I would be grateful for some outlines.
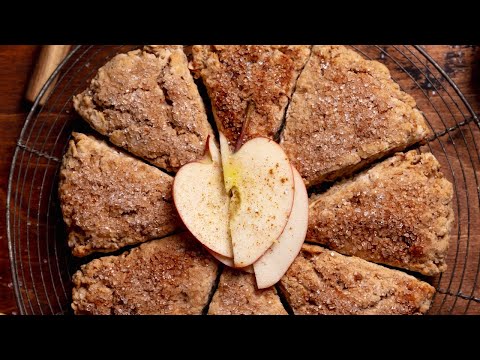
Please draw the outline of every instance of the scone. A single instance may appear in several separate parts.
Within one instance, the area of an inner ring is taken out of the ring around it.
[[[209,306],[208,315],[285,315],[287,314],[274,287],[261,290],[257,289],[254,275],[243,271],[226,267],[223,271],[216,291]]]
[[[310,53],[310,46],[286,46],[247,45],[243,46],[197,45],[192,48],[193,56],[193,69],[203,80],[210,98],[217,127],[226,137],[232,147],[239,147],[246,141],[255,137],[262,137],[273,138],[280,129],[285,115],[285,110],[294,89],[295,83]]]
[[[431,153],[418,154],[415,150],[405,154],[399,153],[349,180],[336,184],[325,193],[312,198],[309,210],[309,226],[307,234],[307,240],[325,245],[329,248],[348,255],[354,255],[370,261],[419,272],[425,275],[435,275],[446,270],[446,260],[451,228],[454,218],[452,203],[453,187],[440,171],[440,165]]]
[[[207,137],[212,131],[208,121],[202,100],[188,68],[188,62],[181,46],[148,46],[143,50],[137,50],[116,56],[98,70],[97,74],[90,84],[89,88],[73,98],[75,110],[96,130],[107,137],[112,143],[125,149],[158,167],[174,172],[186,163],[199,159],[203,155]]]
[[[416,104],[412,97],[400,90],[399,86],[391,79],[388,69],[378,62],[365,60],[359,54],[342,46],[314,46],[311,56],[299,78],[287,113],[285,127],[281,143],[292,163],[300,173],[308,186],[316,185],[349,174],[375,160],[389,154],[403,149],[426,138],[430,131],[421,113],[415,108]]]
[[[378,314],[389,315],[423,314],[429,309],[435,289],[430,285],[402,272],[371,263],[356,257],[349,257],[321,247],[312,245],[304,245],[302,250],[280,282],[280,288],[296,315],[317,314],[331,315],[350,314],[374,315]]]
[[[134,314],[138,315],[147,314],[201,314],[207,304],[217,273],[217,263],[205,251],[199,243],[188,234],[184,233],[163,239],[151,241],[124,253],[119,256],[108,256],[96,259],[83,266],[73,275],[73,297],[72,308],[76,314],[100,314],[107,315],[112,314],[125,315]]]
[[[172,194],[173,178],[158,169],[130,156],[97,138],[74,132],[61,165],[59,187],[59,197],[64,220],[68,231],[68,243],[74,256],[85,256],[95,252],[111,252],[126,246],[165,236],[182,227],[173,203]]]

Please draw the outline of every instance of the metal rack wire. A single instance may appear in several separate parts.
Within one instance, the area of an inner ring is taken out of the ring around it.
[[[86,132],[91,131],[73,110],[71,99],[73,95],[83,90],[98,68],[115,55],[138,46],[77,46],[58,67],[52,77],[42,90],[27,117],[16,147],[10,171],[7,201],[7,232],[14,287],[20,314],[59,314],[70,313],[71,275],[82,261],[72,257],[66,243],[66,234],[57,197],[58,173],[61,159],[73,129]],[[408,93],[416,99],[418,107],[424,114],[434,134],[419,151],[430,151],[438,158],[446,177],[455,185],[454,205],[456,221],[452,230],[447,272],[437,277],[425,279],[434,285],[437,290],[430,313],[449,314],[480,313],[480,234],[474,232],[474,227],[480,217],[480,189],[478,175],[480,168],[480,152],[477,143],[480,139],[480,122],[466,98],[447,74],[421,46],[352,46],[365,57],[382,62],[388,67],[394,80]],[[56,74],[59,78],[43,107],[38,102]]]

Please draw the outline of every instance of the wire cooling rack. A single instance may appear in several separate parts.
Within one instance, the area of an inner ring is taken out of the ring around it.
[[[79,260],[72,257],[66,243],[66,233],[61,214],[57,195],[58,175],[61,160],[72,131],[92,132],[89,128],[73,110],[71,97],[84,89],[99,67],[118,53],[126,52],[137,46],[76,46],[58,67],[40,94],[27,117],[16,147],[10,171],[6,211],[8,240],[14,287],[17,303],[21,314],[70,314],[71,274],[87,259]],[[453,81],[421,46],[351,46],[366,58],[379,60],[388,67],[394,80],[417,101],[418,108],[423,112],[434,134],[425,145],[419,147],[419,151],[431,151],[441,163],[444,174],[453,183],[455,219],[452,231],[448,260],[448,270],[439,276],[423,279],[431,283],[437,290],[429,314],[459,314],[480,313],[480,190],[479,185],[480,155],[478,142],[480,138],[480,124],[477,115]],[[38,102],[56,74],[59,79],[42,107]]]

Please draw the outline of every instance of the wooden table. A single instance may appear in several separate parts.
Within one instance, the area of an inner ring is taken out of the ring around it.
[[[30,105],[23,99],[29,77],[32,72],[33,65],[39,53],[39,46],[25,46],[0,46],[0,155],[0,209],[0,312],[15,315],[18,311],[14,296],[9,262],[5,218],[5,209],[8,175],[15,145]],[[477,113],[480,109],[480,49],[474,46],[451,46],[426,46],[427,51],[446,71],[451,78],[455,81]]]

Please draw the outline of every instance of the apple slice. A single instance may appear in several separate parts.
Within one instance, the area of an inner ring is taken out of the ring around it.
[[[234,264],[233,259],[216,253],[209,249],[205,247],[208,252],[216,259],[220,262],[229,267],[234,268],[235,268]],[[248,273],[254,273],[253,265],[249,265],[249,266],[242,268],[238,268],[236,269],[242,270]]]
[[[296,169],[292,166],[295,184],[294,201],[292,210],[286,226],[283,232],[276,242],[253,264],[254,271],[258,289],[268,288],[278,282],[288,269],[298,254],[305,239],[308,226],[308,194],[302,178]]]
[[[229,220],[234,262],[235,267],[245,267],[254,263],[274,242],[282,233],[289,218],[293,203],[294,195],[294,180],[292,168],[286,155],[281,147],[272,140],[265,138],[255,138],[248,141],[236,152],[232,154],[225,136],[220,132],[220,143],[226,193],[230,196],[229,211]]]
[[[180,168],[174,179],[173,188],[173,196],[175,205],[182,220],[191,233],[204,245],[211,250],[226,257],[233,257],[232,246],[229,233],[229,197],[225,191],[219,150],[210,136],[207,140],[207,150],[204,158],[199,161],[189,163]]]

